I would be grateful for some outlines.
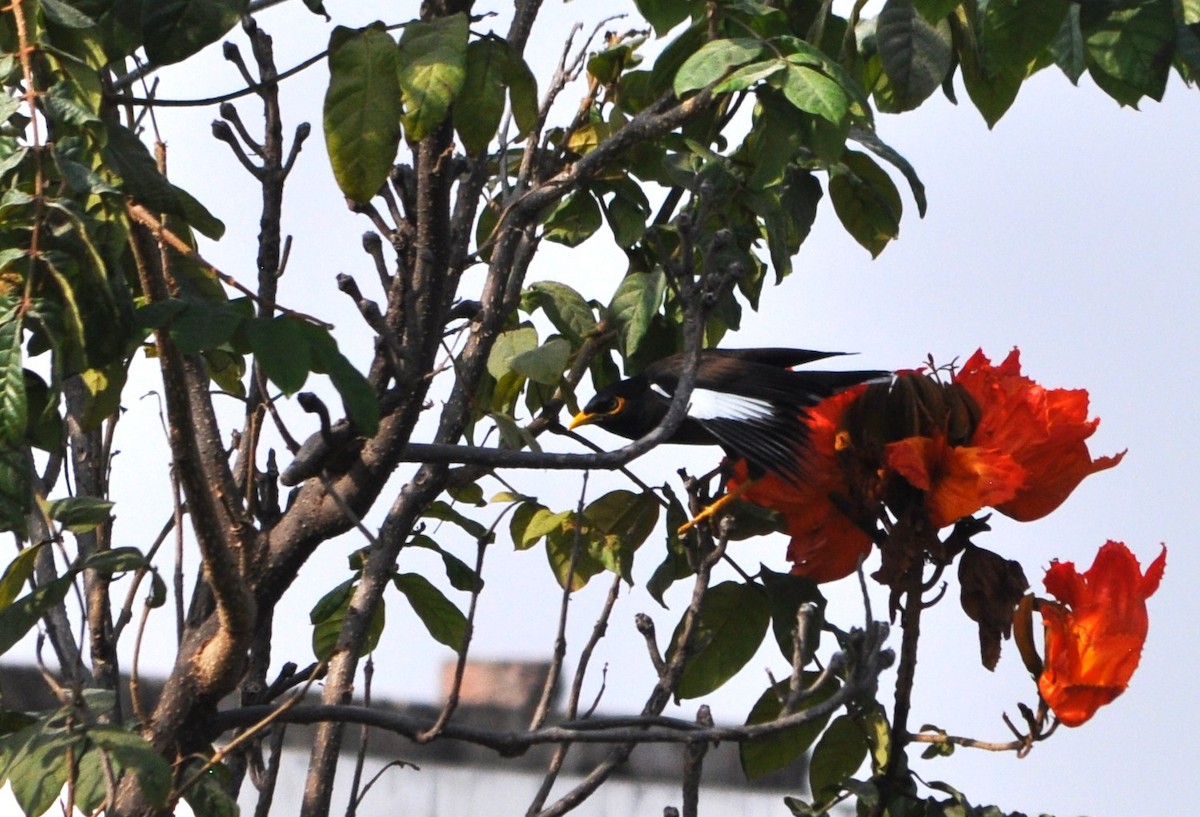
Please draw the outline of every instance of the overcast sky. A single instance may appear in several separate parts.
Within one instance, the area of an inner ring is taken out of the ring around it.
[[[1165,541],[1170,549],[1165,581],[1149,603],[1151,635],[1128,693],[1080,729],[1062,729],[1025,759],[960,749],[953,758],[914,763],[923,778],[947,780],[978,802],[1035,813],[1110,815],[1181,814],[1191,810],[1200,694],[1197,683],[1197,602],[1187,577],[1200,575],[1190,512],[1195,504],[1200,290],[1195,245],[1200,219],[1200,154],[1190,142],[1200,121],[1200,95],[1174,81],[1161,105],[1148,100],[1141,111],[1120,108],[1085,79],[1078,90],[1052,68],[1026,84],[1014,106],[991,133],[970,105],[953,106],[938,96],[915,113],[879,117],[878,134],[913,163],[928,189],[929,213],[921,221],[907,192],[900,238],[875,261],[842,230],[827,201],[788,281],[763,296],[764,307],[728,345],[782,345],[859,351],[854,367],[900,368],[965,357],[981,346],[996,361],[1019,345],[1026,373],[1047,387],[1087,388],[1101,425],[1090,444],[1094,456],[1130,449],[1121,466],[1091,477],[1055,514],[1027,526],[1000,520],[977,543],[1021,561],[1036,591],[1050,559],[1074,560],[1085,569],[1106,539],[1124,540],[1146,566]],[[284,85],[285,124],[312,121],[314,132],[285,202],[285,230],[296,237],[280,301],[350,328],[360,320],[333,283],[339,271],[374,280],[358,242],[368,223],[344,211],[323,154],[319,119],[326,72],[320,64]],[[1000,715],[1037,698],[1010,642],[994,674],[980,667],[975,633],[956,603],[956,585],[927,616],[912,720],[987,740],[1008,739]],[[205,256],[239,279],[253,281],[259,195],[247,176],[207,132],[216,111],[160,111],[157,118],[170,150],[171,177],[212,209],[230,228],[225,240],[202,247]],[[503,535],[489,553],[474,649],[476,657],[544,658],[551,651],[559,593],[541,552],[513,552]],[[169,503],[155,399],[136,399],[155,385],[148,377],[127,394],[128,415],[117,429],[117,543],[146,545],[165,520]],[[653,678],[632,615],[651,612],[665,636],[683,608],[682,595],[671,595],[672,611],[660,609],[638,586],[623,598],[596,661],[609,663],[602,710],[639,709]],[[392,597],[385,640],[377,654],[376,694],[433,701],[440,664],[451,658]],[[307,613],[315,599],[345,577],[345,554],[362,543],[350,538],[324,546],[275,620],[299,623],[276,644],[275,664],[309,659]],[[602,232],[573,254],[548,247],[535,272],[603,299],[625,267]],[[325,47],[329,28],[294,2],[261,15],[262,25],[275,34],[279,66],[285,69]],[[764,669],[787,671],[771,644],[732,682],[709,699],[718,721],[741,721],[767,681]],[[220,59],[219,49],[209,49],[211,70],[163,71],[161,97],[197,97],[238,87],[236,72]],[[648,455],[633,467],[650,484],[670,479],[682,461],[701,471],[716,463],[717,451],[676,449]],[[336,21],[358,25],[379,17],[395,23],[415,13],[416,3],[326,1]],[[535,52],[542,60],[557,55],[564,20],[598,20],[597,4],[546,4],[556,25],[534,30]],[[574,476],[518,474],[516,486],[561,509],[573,505],[581,481]],[[575,596],[570,656],[576,655],[608,586],[603,576]],[[781,537],[738,544],[731,551],[744,564],[786,569]],[[827,586],[832,620],[847,625],[862,618],[855,581]],[[643,584],[662,555],[657,535],[639,555],[634,577]],[[370,339],[356,328],[342,346],[363,361]],[[142,668],[153,667],[168,669],[166,648],[143,655]],[[589,497],[620,484],[608,476],[591,480]],[[415,561],[401,568],[440,572],[440,563]],[[254,102],[241,101],[242,118],[253,122]],[[119,481],[133,459],[140,479]]]

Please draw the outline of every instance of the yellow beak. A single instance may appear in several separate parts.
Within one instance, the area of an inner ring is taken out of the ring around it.
[[[567,430],[573,430],[580,426],[592,423],[595,419],[596,415],[595,415],[582,411],[573,416]]]

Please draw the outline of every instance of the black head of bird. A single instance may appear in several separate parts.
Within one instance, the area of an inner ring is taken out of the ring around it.
[[[888,378],[890,372],[874,370],[846,371],[793,371],[791,367],[843,353],[768,347],[764,349],[711,349],[700,352],[695,383],[685,418],[668,443],[720,445],[731,458],[746,460],[752,478],[771,471],[794,482],[803,481],[803,461],[807,446],[806,410],[821,400],[856,384]],[[570,428],[594,424],[629,439],[638,439],[656,428],[666,415],[683,371],[684,355],[674,355],[651,364],[642,374],[601,389],[572,420]]]

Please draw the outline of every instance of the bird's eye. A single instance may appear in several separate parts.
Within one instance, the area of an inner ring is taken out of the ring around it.
[[[602,402],[596,409],[594,413],[602,415],[613,415],[617,414],[623,409],[624,403],[623,399],[616,397],[610,397]]]

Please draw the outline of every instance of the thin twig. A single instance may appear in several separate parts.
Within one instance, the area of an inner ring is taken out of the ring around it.
[[[364,725],[360,730],[359,743],[351,783],[349,802],[346,813],[346,817],[355,817],[358,805],[364,792],[359,792],[369,744],[370,728]],[[368,655],[363,668],[364,683],[363,706],[369,707],[371,703],[371,689],[374,672],[374,665],[372,656]]]
[[[584,525],[583,515],[589,474],[585,471],[583,475],[577,505],[573,541],[562,590],[553,657],[539,701],[530,722],[530,729],[537,729],[544,723],[552,703],[554,690],[557,685],[565,655],[567,643],[565,635],[571,594],[575,588],[573,586],[576,566],[582,549],[583,541],[582,532]]]
[[[685,744],[682,790],[682,817],[698,817],[699,791],[702,777],[703,761],[709,747],[709,742],[701,740],[696,740]],[[702,726],[712,726],[713,721],[710,709],[707,705],[702,705],[697,712],[696,722]]]
[[[452,685],[446,701],[434,724],[418,736],[416,742],[424,744],[439,736],[458,706],[469,653],[469,648],[473,635],[479,596],[482,590],[482,570],[489,537],[485,535],[477,540],[477,551],[475,565],[475,576],[477,580],[472,589],[467,612],[463,640],[459,647]],[[517,503],[512,503],[509,507],[515,507]]]
[[[230,275],[222,271],[210,263],[171,230],[163,225],[157,217],[142,205],[130,202],[126,208],[130,218],[148,228],[156,239],[213,273],[225,284],[234,288],[258,304],[268,306],[286,315],[328,330],[333,329],[333,325],[301,312],[284,307],[276,303],[267,304],[256,292],[242,284]]]
[[[829,697],[797,713],[763,724],[724,726],[701,726],[690,720],[651,715],[624,717],[599,717],[532,730],[500,730],[452,722],[443,731],[442,738],[470,743],[494,750],[503,756],[518,755],[533,746],[569,742],[610,744],[645,743],[686,743],[698,740],[744,742],[775,734],[802,724],[822,719],[862,693],[895,658],[890,650],[881,650],[876,643],[874,650],[855,658],[863,668]],[[412,738],[432,723],[428,718],[353,705],[298,704],[286,708],[258,705],[220,712],[215,719],[215,725],[225,730],[259,722],[266,716],[273,715],[276,722],[307,724],[326,722],[365,724]]]

